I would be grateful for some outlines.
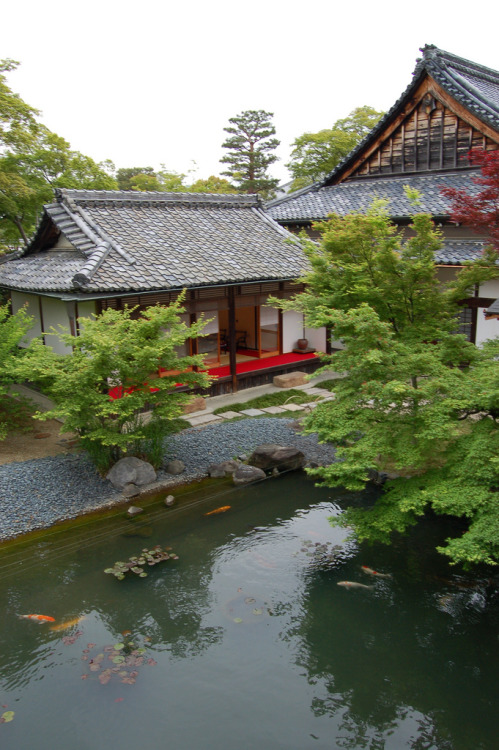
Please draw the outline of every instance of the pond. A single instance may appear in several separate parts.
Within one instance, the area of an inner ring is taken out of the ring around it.
[[[70,748],[75,750],[149,747],[182,750],[233,747],[239,750],[333,748],[480,750],[497,747],[498,601],[488,597],[488,580],[452,569],[432,549],[447,531],[439,521],[425,524],[389,548],[358,546],[327,521],[346,502],[366,502],[368,498],[316,487],[305,476],[293,474],[241,489],[213,483],[190,488],[172,509],[155,501],[132,522],[121,513],[109,519],[87,519],[75,528],[50,530],[31,541],[0,547],[1,596],[0,715],[12,720],[0,724],[1,750]],[[120,582],[103,570],[157,544],[171,546],[178,557],[149,568],[146,579],[130,573]],[[39,623],[18,616],[35,613],[54,617],[54,622]],[[336,585],[346,580],[368,586],[355,588]],[[362,565],[384,573],[386,577],[368,575]],[[230,505],[223,513],[205,514]]]

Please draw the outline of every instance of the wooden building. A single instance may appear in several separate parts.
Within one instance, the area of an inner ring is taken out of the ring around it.
[[[53,330],[62,326],[77,335],[82,319],[108,308],[136,307],[138,311],[155,304],[167,305],[185,289],[185,323],[194,322],[202,315],[207,322],[206,335],[188,344],[192,353],[205,353],[207,370],[216,378],[210,392],[219,393],[271,381],[274,376],[293,369],[312,371],[319,363],[313,353],[296,352],[298,339],[303,338],[303,316],[268,305],[268,297],[287,298],[299,288],[294,282],[307,264],[298,240],[263,213],[256,196],[102,191],[57,190],[55,202],[46,206],[36,234],[25,252],[0,258],[0,287],[9,290],[14,312],[25,304],[34,321],[30,336],[44,335],[44,342],[63,354],[69,350]],[[326,330],[310,331],[311,348],[326,349]]]
[[[406,185],[419,191],[421,198],[419,210],[431,213],[444,232],[444,245],[435,258],[438,276],[445,281],[466,261],[477,257],[483,249],[485,239],[450,221],[449,202],[441,195],[441,187],[448,186],[473,192],[478,189],[472,180],[480,171],[470,166],[467,155],[472,147],[496,151],[499,147],[499,73],[429,45],[422,49],[422,58],[418,61],[410,84],[394,105],[360,144],[322,181],[273,202],[267,206],[268,215],[293,232],[306,228],[313,236],[313,222],[324,220],[331,213],[342,215],[357,211],[365,211],[375,197],[387,198],[391,218],[402,228],[407,226],[414,208],[405,194]],[[474,296],[465,301],[461,317],[471,340],[478,343],[498,335],[497,325],[490,317],[486,318],[484,312],[499,295],[499,281],[491,281],[474,290]]]

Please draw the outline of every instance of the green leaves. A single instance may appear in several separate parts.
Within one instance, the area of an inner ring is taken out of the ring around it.
[[[94,319],[82,318],[78,337],[63,331],[59,336],[73,351],[68,355],[59,355],[35,341],[17,366],[17,376],[40,384],[56,404],[55,409],[43,416],[64,418],[66,430],[76,432],[80,437],[80,443],[102,472],[124,455],[135,455],[158,464],[162,456],[162,443],[169,430],[169,423],[180,415],[190,396],[176,391],[176,383],[181,382],[191,386],[209,383],[207,375],[191,370],[195,366],[202,366],[203,356],[179,356],[178,349],[189,339],[202,335],[203,322],[189,326],[182,321],[182,298],[167,307],[151,307],[137,315],[133,309],[122,311],[108,309]],[[151,418],[145,421],[143,414],[150,411]]]
[[[387,217],[383,205],[378,203],[365,215],[335,216],[321,225],[322,240],[319,246],[309,242],[306,249],[313,268],[305,278],[307,289],[296,301],[309,326],[330,325],[333,337],[342,341],[346,348],[324,359],[325,367],[345,374],[335,382],[335,400],[319,405],[306,420],[306,430],[337,446],[338,461],[328,467],[316,469],[310,473],[328,485],[361,491],[370,479],[384,473],[390,478],[372,509],[347,508],[335,523],[353,527],[357,538],[389,542],[393,532],[403,532],[429,510],[464,519],[462,534],[439,549],[455,563],[499,562],[499,423],[499,341],[488,342],[480,350],[452,331],[456,324],[458,292],[463,292],[463,283],[458,277],[454,285],[442,289],[435,276],[434,255],[442,239],[425,214],[413,216],[411,237],[404,241]],[[479,260],[476,275],[486,277],[483,261]],[[466,283],[476,276],[472,266],[466,270]]]
[[[294,178],[293,189],[296,190],[326,177],[337,165],[374,126],[383,114],[368,106],[363,106],[353,110],[348,117],[336,121],[331,129],[324,129],[316,133],[305,133],[295,139],[292,145],[291,161],[286,165]]]
[[[104,573],[112,575],[118,580],[124,580],[126,573],[131,572],[141,578],[148,577],[142,566],[147,565],[151,567],[169,559],[177,560],[178,556],[171,551],[171,547],[162,548],[157,544],[153,549],[143,549],[140,556],[131,556],[127,562],[117,561],[112,568],[105,569]],[[118,643],[113,646],[117,652],[126,647],[124,643]]]

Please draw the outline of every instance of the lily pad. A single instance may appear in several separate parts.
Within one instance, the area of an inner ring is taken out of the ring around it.
[[[10,710],[5,712],[4,712],[0,718],[0,723],[7,723],[13,720],[15,713],[15,712]]]

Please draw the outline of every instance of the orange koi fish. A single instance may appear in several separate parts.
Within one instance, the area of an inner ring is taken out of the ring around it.
[[[79,623],[85,616],[79,616],[50,627],[50,631],[56,631],[56,632],[65,630]]]
[[[217,514],[223,513],[231,509],[231,508],[230,504],[226,506],[222,506],[204,514],[204,516],[209,516]]]
[[[383,578],[392,578],[392,575],[388,573],[381,573],[367,566],[363,565],[362,564],[361,568],[363,572],[370,575],[377,576]]]
[[[55,622],[55,618],[48,616],[37,614],[28,614],[26,615],[19,615],[20,618],[33,620],[39,622],[39,623],[46,622]]]

